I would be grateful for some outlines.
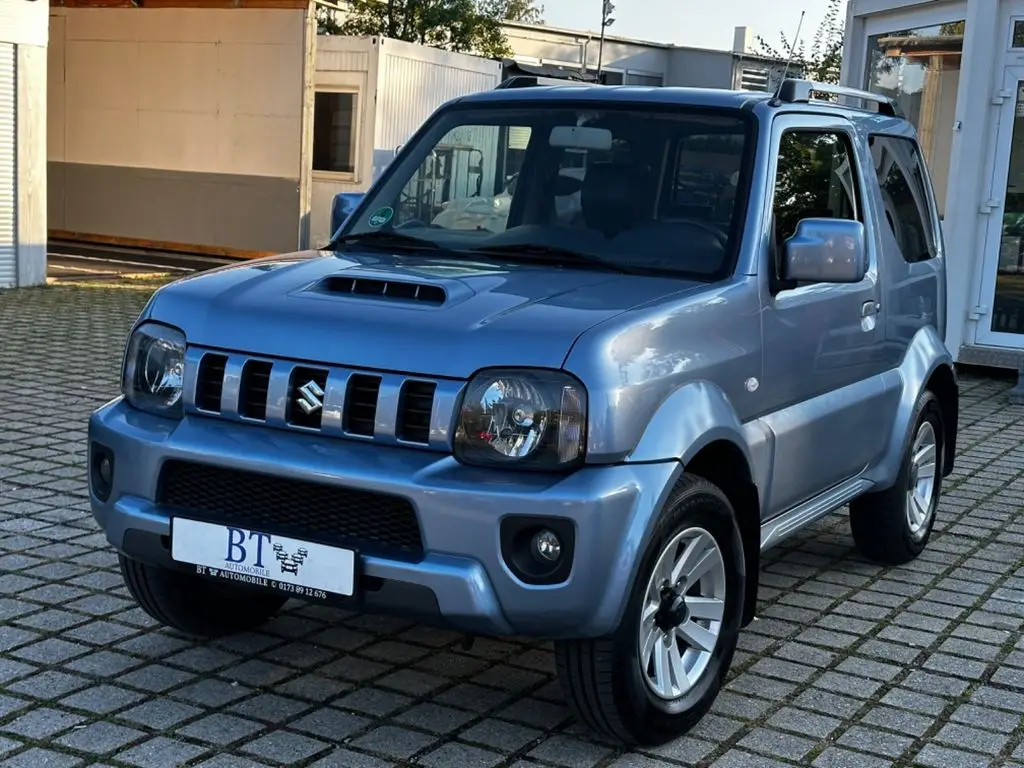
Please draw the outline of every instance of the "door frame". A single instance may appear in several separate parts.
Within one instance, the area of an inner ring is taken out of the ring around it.
[[[1011,64],[1003,67],[1000,90],[1005,99],[989,132],[992,148],[989,154],[990,179],[983,204],[989,211],[984,227],[979,293],[975,305],[988,309],[977,321],[973,340],[976,345],[1012,349],[1024,349],[1024,325],[1020,334],[996,331],[991,328],[995,313],[995,301],[1003,233],[1003,218],[1006,208],[1007,189],[1017,110],[1024,109],[1024,64]],[[1013,17],[1008,25],[1009,29],[1018,17]],[[1024,280],[1024,269],[1020,274]]]

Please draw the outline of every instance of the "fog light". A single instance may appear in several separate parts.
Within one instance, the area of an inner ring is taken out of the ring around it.
[[[105,454],[99,459],[98,474],[100,479],[105,487],[110,487],[112,483],[112,467],[109,459]]]
[[[560,557],[562,548],[561,542],[556,534],[549,530],[542,530],[534,536],[533,543],[533,549],[537,556],[543,560],[549,562],[554,562]]]
[[[500,521],[500,545],[502,558],[515,578],[529,585],[554,585],[562,583],[568,579],[573,568],[575,547],[575,524],[571,519],[555,517],[519,515],[507,515]]]
[[[114,465],[115,461],[112,452],[106,447],[92,442],[89,469],[90,483],[92,492],[99,501],[106,502],[111,494],[113,486]]]

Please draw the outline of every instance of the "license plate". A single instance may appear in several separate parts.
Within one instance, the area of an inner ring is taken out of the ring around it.
[[[173,560],[196,566],[197,574],[284,591],[300,597],[325,598],[331,596],[353,596],[355,583],[355,551],[271,534],[238,526],[221,525],[183,518],[172,518],[171,551]]]

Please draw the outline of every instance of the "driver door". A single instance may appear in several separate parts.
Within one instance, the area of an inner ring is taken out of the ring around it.
[[[856,141],[853,125],[843,119],[824,116],[784,115],[775,121],[772,138],[774,165],[770,192],[772,235],[761,269],[764,364],[761,392],[766,412],[763,420],[775,435],[776,445],[768,503],[768,514],[778,514],[860,473],[880,453],[887,430],[874,426],[874,420],[884,416],[885,325],[881,300],[874,212],[864,188],[864,170],[873,171],[868,151]],[[807,218],[837,218],[857,220],[865,225],[868,270],[861,282],[851,284],[786,282],[782,273],[784,248],[800,220]]]

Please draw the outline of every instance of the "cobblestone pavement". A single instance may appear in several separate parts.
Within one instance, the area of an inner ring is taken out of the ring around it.
[[[87,414],[115,394],[123,338],[149,290],[61,286],[0,295],[0,765],[37,767],[82,765],[167,766],[435,766],[441,768],[564,766],[771,768],[796,764],[828,768],[921,765],[945,768],[1024,765],[1024,638],[1024,525],[1017,515],[1024,470],[1022,411],[1006,404],[1007,382],[964,373],[961,451],[956,474],[948,485],[936,534],[924,556],[908,567],[887,570],[865,563],[855,555],[844,517],[834,516],[771,555],[764,567],[759,619],[743,633],[733,673],[713,711],[691,735],[656,751],[625,753],[594,739],[574,723],[564,707],[547,645],[522,641],[481,641],[465,652],[454,635],[409,624],[296,604],[260,631],[203,646],[157,628],[126,596],[112,553],[88,512],[83,462]]]

